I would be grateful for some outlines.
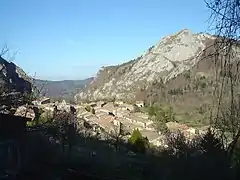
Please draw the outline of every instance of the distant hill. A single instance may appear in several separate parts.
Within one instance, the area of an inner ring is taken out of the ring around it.
[[[94,79],[92,78],[93,77],[82,80],[71,80],[53,81],[45,80],[35,79],[34,83],[41,92],[41,94],[51,98],[52,99],[56,100],[59,99],[64,99],[68,101],[73,100],[74,95],[81,89],[83,88]]]

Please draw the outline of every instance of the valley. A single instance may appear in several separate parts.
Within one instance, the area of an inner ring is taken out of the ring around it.
[[[0,179],[23,180],[71,180],[82,179],[105,180],[190,180],[194,179],[205,180],[240,180],[240,174],[240,48],[240,4],[238,0],[164,1],[72,1],[67,2],[57,1],[33,1],[19,2],[10,0],[0,2],[1,31],[0,36]],[[44,77],[49,80],[40,79]]]
[[[88,79],[80,80],[71,80],[55,81],[51,81],[36,79],[34,80],[34,84],[39,90],[42,96],[46,96],[51,98],[53,100],[65,100],[68,102],[74,102],[74,95],[80,91],[83,88],[90,82],[94,79],[92,78],[86,78]]]
[[[151,47],[140,56],[126,63],[115,66],[102,67],[98,72],[96,77],[78,81],[61,81],[57,82],[45,81],[36,80],[36,84],[38,89],[42,83],[46,95],[52,102],[64,100],[73,105],[78,111],[78,116],[86,120],[99,125],[107,130],[112,129],[112,123],[116,120],[123,124],[131,133],[135,129],[141,129],[142,133],[148,135],[152,142],[158,139],[162,128],[169,129],[168,124],[174,123],[179,127],[183,126],[183,129],[189,129],[194,128],[198,130],[210,126],[210,116],[216,112],[216,108],[213,104],[216,98],[214,93],[216,86],[221,86],[221,81],[216,82],[216,77],[221,78],[221,74],[216,74],[215,70],[216,66],[212,55],[215,51],[213,45],[217,37],[202,33],[194,34],[189,29],[184,29],[174,34],[164,37],[155,45]],[[105,109],[98,106],[94,109],[94,114],[87,112],[84,108],[89,107],[91,103],[99,104],[101,101],[106,103]],[[135,113],[138,102],[143,102],[144,106],[139,108]],[[151,109],[156,112],[152,116],[150,113]],[[84,114],[79,113],[79,109],[83,109]],[[114,117],[108,114],[108,112],[114,113]],[[171,118],[164,117],[170,114]],[[121,105],[115,104],[122,101]],[[227,97],[227,91],[223,93]],[[129,110],[124,112],[124,108]]]
[[[98,139],[102,140],[106,140],[118,137],[127,142],[134,130],[139,130],[143,137],[146,137],[150,143],[154,146],[158,147],[162,147],[166,146],[165,130],[172,132],[177,132],[179,131],[184,134],[185,137],[191,139],[198,136],[206,133],[209,126],[205,126],[193,127],[182,124],[175,121],[174,113],[166,110],[165,115],[163,114],[156,115],[151,114],[151,108],[145,107],[143,102],[139,102],[133,105],[122,101],[107,102],[105,101],[98,101],[89,103],[85,103],[74,105],[64,102],[66,101],[51,103],[45,100],[38,103],[38,108],[42,110],[43,112],[40,119],[46,119],[53,118],[54,110],[55,106],[62,111],[70,112],[70,107],[74,107],[76,110],[76,116],[79,120],[77,124],[78,124],[78,130],[86,133],[84,128],[82,128],[82,122],[87,123],[90,131],[88,131],[89,135],[95,137],[96,135]],[[34,111],[28,113],[26,117],[35,117]],[[23,107],[22,116],[26,115]],[[22,115],[19,110],[17,115]],[[159,109],[157,110],[161,111],[164,109]],[[163,118],[161,119],[155,119],[157,118]]]

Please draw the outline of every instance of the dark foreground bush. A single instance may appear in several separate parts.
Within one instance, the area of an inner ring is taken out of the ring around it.
[[[101,141],[95,138],[91,138],[82,134],[77,134],[73,135],[70,131],[67,121],[61,121],[62,123],[44,125],[30,132],[26,133],[25,144],[25,154],[24,158],[28,159],[22,168],[19,170],[15,179],[132,179],[162,179],[177,180],[182,179],[186,180],[199,179],[203,180],[210,179],[215,179],[219,180],[226,179],[240,179],[239,168],[239,149],[236,148],[233,152],[232,157],[229,157],[229,153],[218,137],[209,131],[206,135],[201,138],[197,138],[191,141],[187,140],[182,134],[169,134],[167,139],[168,149],[151,148],[147,140],[136,130],[132,135],[128,144],[124,144],[122,141],[118,141],[119,144],[117,150],[111,141]],[[74,143],[70,140],[73,136]],[[86,132],[88,130],[83,128],[82,130]],[[128,153],[132,151],[135,153]]]

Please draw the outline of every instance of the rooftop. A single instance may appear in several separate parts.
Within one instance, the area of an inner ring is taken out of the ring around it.
[[[140,117],[134,114],[130,114],[125,117],[132,119],[133,120],[135,120],[139,122],[145,123],[149,121],[149,120],[142,117]]]
[[[159,137],[159,134],[157,132],[146,130],[140,130],[140,131],[142,135],[147,137],[149,141],[151,141]]]
[[[96,116],[90,113],[87,113],[83,116],[86,118],[92,121],[94,121],[98,119]]]
[[[183,124],[181,124],[174,122],[169,122],[165,124],[167,125],[167,127],[171,130],[176,130],[185,131],[189,129],[189,127]]]
[[[43,101],[50,100],[50,98],[46,97],[42,97],[37,100],[42,102]]]
[[[113,103],[108,103],[106,104],[101,108],[104,109],[111,111],[116,109],[116,106],[115,108]]]
[[[113,117],[108,115],[106,116],[102,116],[100,117],[96,120],[94,121],[96,122],[101,126],[102,126],[106,128],[111,128],[113,126],[111,122],[112,122],[113,118]]]

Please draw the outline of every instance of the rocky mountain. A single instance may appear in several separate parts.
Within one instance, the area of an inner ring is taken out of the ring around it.
[[[32,91],[32,80],[22,69],[11,62],[9,62],[0,56],[0,95],[1,111],[6,111],[10,109],[21,105],[25,103],[26,103],[25,100],[24,96],[31,93]]]
[[[64,99],[71,100],[69,99],[73,100],[73,95],[75,95],[77,93],[89,83],[94,79],[92,78],[86,78],[88,79],[80,80],[68,80],[56,81],[52,81],[36,79],[35,80],[34,82],[37,87],[41,92],[44,95],[54,99],[60,98],[60,97]]]
[[[76,99],[89,99],[93,100],[114,97],[117,99],[134,99],[136,90],[150,85],[153,81],[160,81],[160,77],[164,82],[167,82],[185,71],[191,69],[201,58],[202,54],[206,48],[209,41],[213,41],[214,37],[207,34],[200,33],[198,34],[194,34],[189,30],[185,29],[173,35],[164,37],[160,42],[150,48],[139,57],[124,64],[116,66],[110,66],[101,68],[96,77],[83,91],[76,95]]]
[[[219,61],[215,62],[216,41],[222,41],[223,38],[201,33],[194,34],[189,30],[185,29],[177,33],[163,38],[155,45],[151,47],[139,57],[121,65],[104,67],[100,69],[97,75],[92,82],[87,85],[82,91],[75,96],[76,101],[108,99],[121,99],[125,101],[136,102],[136,100],[145,100],[149,103],[159,102],[163,106],[172,107],[175,114],[176,120],[186,124],[189,123],[197,125],[208,124],[210,110],[213,100],[213,93],[216,85],[221,85],[222,80],[216,81],[216,76],[220,77],[227,73],[218,71],[216,75],[216,69],[220,69],[225,56],[221,53]],[[231,63],[238,62],[239,55],[232,58]],[[225,97],[229,97],[230,90],[226,88]],[[233,47],[233,51],[240,50]],[[231,67],[238,67],[233,64]]]

